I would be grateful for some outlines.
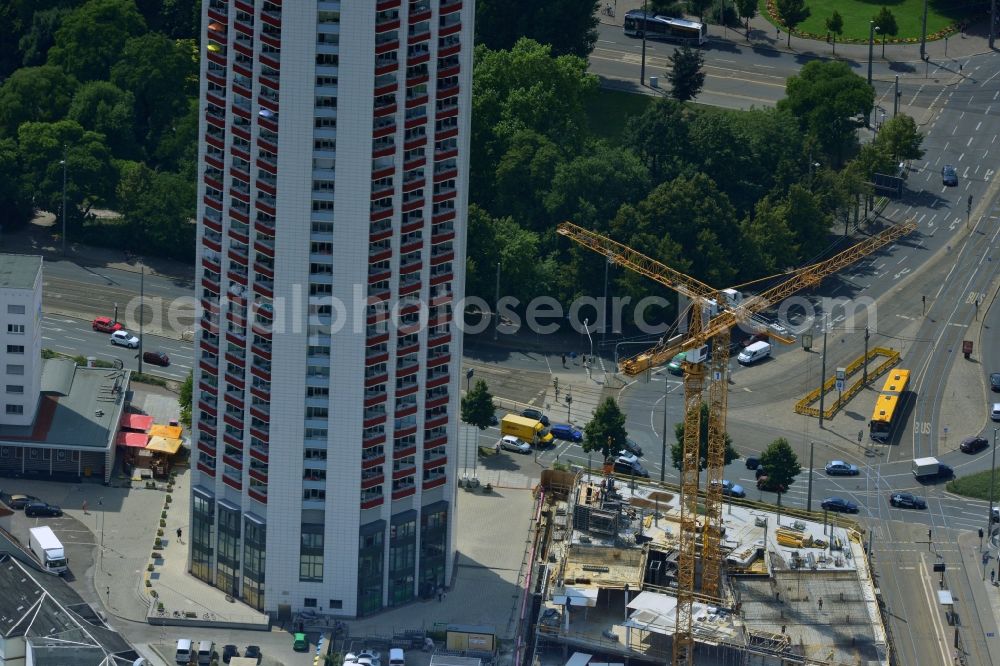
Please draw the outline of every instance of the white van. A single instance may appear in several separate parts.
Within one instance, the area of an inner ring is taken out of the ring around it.
[[[405,666],[405,655],[403,649],[395,648],[389,649],[389,666]]]
[[[190,663],[192,654],[192,641],[188,639],[179,639],[176,643],[176,648],[175,659],[176,663],[186,665]]]
[[[745,365],[750,365],[771,355],[771,347],[770,343],[763,341],[757,341],[745,348],[737,357],[738,362]]]
[[[991,413],[991,419],[994,421],[1000,421],[1000,403],[993,403]]]

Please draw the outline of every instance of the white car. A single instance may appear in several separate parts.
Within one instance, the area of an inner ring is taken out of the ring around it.
[[[1000,403],[993,403],[991,411],[991,419],[994,421],[1000,421]]]
[[[637,455],[630,453],[625,450],[619,452],[617,460],[634,466],[639,464],[639,458]]]
[[[116,345],[134,349],[139,347],[140,341],[138,337],[124,330],[114,331],[110,336],[110,342],[112,345]]]
[[[511,451],[526,454],[531,452],[531,446],[526,442],[514,436],[508,436],[510,435],[502,437],[500,441],[500,448]]]

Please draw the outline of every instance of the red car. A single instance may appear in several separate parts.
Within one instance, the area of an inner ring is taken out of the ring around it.
[[[101,316],[95,318],[92,323],[93,330],[105,333],[111,333],[125,329],[120,323],[114,321],[109,317]]]

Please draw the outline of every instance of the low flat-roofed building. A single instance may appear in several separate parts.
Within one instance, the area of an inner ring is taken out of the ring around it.
[[[132,665],[139,656],[123,638],[103,622],[92,609],[77,596],[62,579],[35,572],[9,555],[0,554],[0,666],[114,666]]]
[[[825,521],[821,514],[782,511],[760,502],[725,499],[722,520],[723,575],[719,598],[699,594],[701,542],[697,543],[696,598],[692,608],[692,632],[698,664],[735,663],[749,654],[760,664],[784,663],[869,664],[888,663],[888,643],[860,532],[855,524],[839,516]],[[558,647],[550,663],[557,663],[567,648],[602,656],[596,661],[616,661],[622,658],[670,662],[678,612],[679,497],[676,489],[648,482],[630,482],[580,471],[572,482],[548,475],[557,491],[549,495],[551,525],[541,531],[552,536],[536,561],[543,580],[536,589],[540,604],[536,628],[536,654],[545,654],[548,647]]]
[[[47,359],[43,362],[37,412],[32,422],[26,425],[0,425],[0,474],[40,478],[74,480],[93,476],[109,482],[114,463],[116,439],[129,385],[130,371],[126,369],[79,367],[72,359]]]

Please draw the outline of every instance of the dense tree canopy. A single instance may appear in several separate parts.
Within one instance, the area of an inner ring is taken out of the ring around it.
[[[15,136],[18,128],[23,122],[50,122],[64,117],[69,107],[77,82],[56,66],[23,67],[13,73],[0,88],[0,126],[6,136]]]
[[[55,43],[49,51],[49,62],[62,67],[69,74],[81,81],[107,80],[113,65],[120,60],[127,40],[143,33],[146,29],[145,22],[135,5],[134,0],[89,0],[63,18],[61,25],[55,35]]]
[[[548,0],[541,2],[534,0],[477,0],[476,5],[476,43],[492,50],[511,49],[521,38],[527,38],[543,44],[550,44],[554,55],[574,55],[585,58],[590,54],[597,40],[597,11],[600,0]]]
[[[839,61],[822,61],[814,60],[807,63],[797,76],[789,77],[786,88],[786,97],[778,102],[778,108],[789,112],[798,119],[803,130],[816,141],[831,162],[838,167],[855,148],[857,144],[855,116],[868,117],[874,105],[874,90],[864,79],[853,72],[847,63]]]
[[[624,448],[627,437],[627,433],[625,429],[625,416],[613,398],[609,397],[598,405],[591,420],[585,425],[582,447],[585,452],[599,451],[606,458],[615,454]]]
[[[667,71],[666,76],[671,85],[671,96],[678,101],[682,102],[690,100],[697,96],[704,84],[705,74],[702,70],[704,59],[700,50],[693,49],[688,46],[681,46],[668,57],[670,67]]]
[[[73,98],[68,113],[68,118],[77,122],[86,130],[92,130],[104,135],[113,153],[119,156],[136,156],[134,109],[135,100],[133,95],[106,81],[94,81],[82,85]]]

